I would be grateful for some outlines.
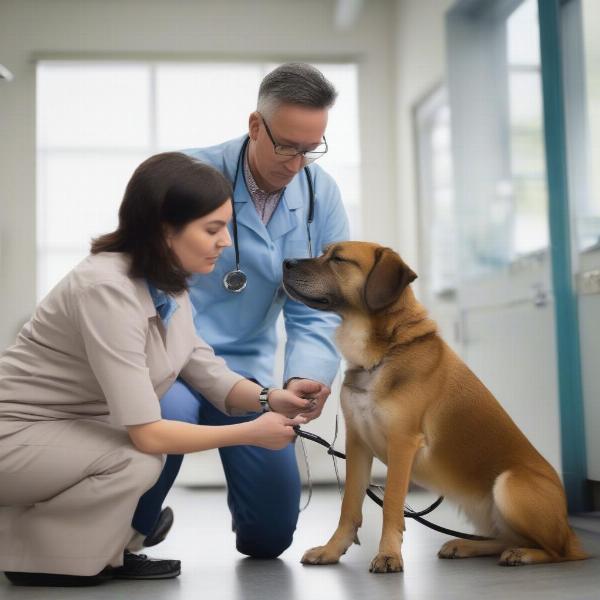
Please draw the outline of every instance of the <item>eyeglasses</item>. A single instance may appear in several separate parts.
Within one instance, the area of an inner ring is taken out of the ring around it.
[[[314,148],[310,150],[298,150],[298,148],[294,146],[278,144],[275,140],[262,114],[261,118],[268,136],[273,145],[275,154],[291,158],[292,158],[302,154],[305,164],[311,163],[324,155],[328,150],[328,145],[324,135],[323,137],[323,141]]]

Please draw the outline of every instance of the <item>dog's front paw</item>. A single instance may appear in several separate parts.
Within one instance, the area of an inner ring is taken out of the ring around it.
[[[401,572],[403,571],[403,563],[402,556],[398,553],[378,553],[372,561],[370,566],[369,571],[374,573]]]
[[[326,545],[327,546],[320,546],[309,549],[304,554],[301,560],[302,564],[312,565],[333,564],[339,562],[340,553],[335,551]]]

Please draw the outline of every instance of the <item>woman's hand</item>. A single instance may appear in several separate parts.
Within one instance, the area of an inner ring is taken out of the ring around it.
[[[285,447],[295,439],[296,435],[292,426],[305,424],[307,420],[300,416],[290,419],[283,415],[272,412],[268,412],[263,414],[259,417],[245,424],[249,432],[249,439],[248,444],[257,446],[273,450],[279,450]]]
[[[271,389],[269,393],[268,400],[269,405],[272,411],[279,413],[288,417],[292,418],[302,413],[307,413],[311,411],[314,406],[314,401],[309,399],[305,399],[295,395],[292,391],[281,389]]]

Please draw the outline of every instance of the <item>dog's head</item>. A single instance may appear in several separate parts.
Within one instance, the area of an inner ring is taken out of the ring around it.
[[[283,265],[283,278],[284,288],[290,297],[313,308],[342,314],[348,311],[357,311],[370,314],[376,313],[389,307],[399,300],[406,288],[417,276],[402,260],[398,254],[392,250],[374,243],[362,242],[341,242],[329,246],[322,256],[311,259],[287,259]]]

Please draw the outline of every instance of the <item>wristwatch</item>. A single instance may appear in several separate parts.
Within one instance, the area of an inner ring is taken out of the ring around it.
[[[267,387],[263,387],[259,394],[259,402],[261,406],[263,413],[271,411],[271,408],[268,401],[269,391],[270,393],[271,388]]]

